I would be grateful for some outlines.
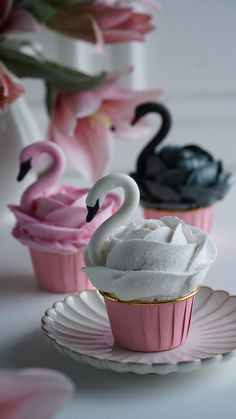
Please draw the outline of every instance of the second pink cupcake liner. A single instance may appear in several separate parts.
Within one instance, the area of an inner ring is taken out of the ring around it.
[[[37,281],[40,288],[47,291],[58,293],[78,292],[84,289],[89,289],[93,287],[89,279],[81,270],[81,268],[84,264],[84,255],[83,257],[84,248],[80,248],[76,253],[65,255],[47,252],[37,251],[33,249],[30,249],[30,253]]]
[[[210,207],[179,211],[167,210],[161,210],[149,208],[143,208],[144,213],[144,217],[148,219],[159,219],[165,216],[174,216],[180,218],[184,222],[189,225],[194,226],[203,230],[208,233],[210,233],[212,225],[213,212],[213,208],[211,205]]]

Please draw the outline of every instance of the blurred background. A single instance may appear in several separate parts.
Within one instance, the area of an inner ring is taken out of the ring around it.
[[[163,88],[163,94],[161,101],[167,105],[173,116],[173,125],[167,141],[183,144],[188,143],[198,143],[213,152],[215,157],[222,158],[230,169],[235,168],[236,164],[235,138],[236,126],[236,58],[234,42],[236,35],[235,19],[236,13],[236,2],[232,0],[207,0],[199,2],[192,0],[163,0],[159,11],[155,17],[157,29],[147,36],[144,44],[129,43],[121,45],[106,46],[106,55],[98,56],[92,53],[92,46],[83,42],[74,41],[47,30],[41,27],[39,33],[31,35],[31,39],[43,45],[45,55],[50,58],[92,74],[97,73],[101,70],[116,71],[125,65],[131,64],[135,67],[132,76],[122,78],[122,85],[132,87],[136,89],[151,88]],[[134,166],[136,157],[146,141],[127,142],[123,140],[116,140],[115,147],[113,170],[130,171]],[[30,80],[23,83],[27,86],[27,97],[42,132],[43,139],[47,129],[47,117],[43,101],[44,91],[42,82]],[[152,121],[153,131],[158,126],[157,118],[153,117]]]

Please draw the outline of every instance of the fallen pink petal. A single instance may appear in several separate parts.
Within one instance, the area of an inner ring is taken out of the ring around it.
[[[60,372],[47,369],[42,369],[37,368],[33,369],[13,370],[0,370],[0,415],[1,419],[48,419],[53,417],[71,397],[74,390],[74,386],[70,379]]]

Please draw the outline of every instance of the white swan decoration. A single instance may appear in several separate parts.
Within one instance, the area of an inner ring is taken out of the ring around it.
[[[100,179],[91,189],[86,200],[88,210],[87,221],[91,221],[95,216],[106,194],[111,190],[119,186],[123,188],[125,196],[121,208],[97,229],[90,240],[85,256],[85,262],[86,266],[83,270],[98,289],[109,293],[122,300],[132,300],[136,299],[147,300],[164,299],[162,300],[174,299],[194,291],[201,283],[216,257],[216,248],[214,243],[204,231],[187,225],[176,217],[164,217],[159,220],[150,220],[142,219],[138,221],[132,221],[127,227],[127,223],[139,204],[139,190],[134,180],[127,175],[119,174],[113,174]]]
[[[116,229],[122,225],[127,223],[131,218],[138,206],[140,197],[139,189],[135,181],[130,176],[119,173],[117,174],[110,174],[100,179],[91,189],[86,198],[86,203],[88,211],[87,220],[89,223],[94,218],[102,204],[103,201],[108,192],[109,192],[115,188],[120,187],[124,190],[124,199],[122,205],[119,210],[100,226],[95,232],[90,240],[89,245],[85,254],[85,260],[87,265],[104,265],[104,256],[101,250],[104,242]]]

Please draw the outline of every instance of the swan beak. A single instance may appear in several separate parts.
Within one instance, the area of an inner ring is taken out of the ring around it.
[[[146,103],[142,104],[136,107],[134,116],[131,122],[131,125],[135,125],[143,115],[144,116],[146,112],[147,114],[146,109],[146,104],[144,104]]]
[[[96,215],[99,209],[99,200],[97,200],[95,205],[93,207],[89,206],[87,206],[87,211],[88,211],[86,219],[86,222],[91,222]]]
[[[134,125],[138,122],[139,118],[137,114],[138,113],[136,113],[133,118],[131,122],[131,125]]]
[[[20,170],[17,177],[17,181],[22,181],[27,174],[31,169],[32,168],[31,163],[31,159],[29,159],[25,161],[20,164]]]

